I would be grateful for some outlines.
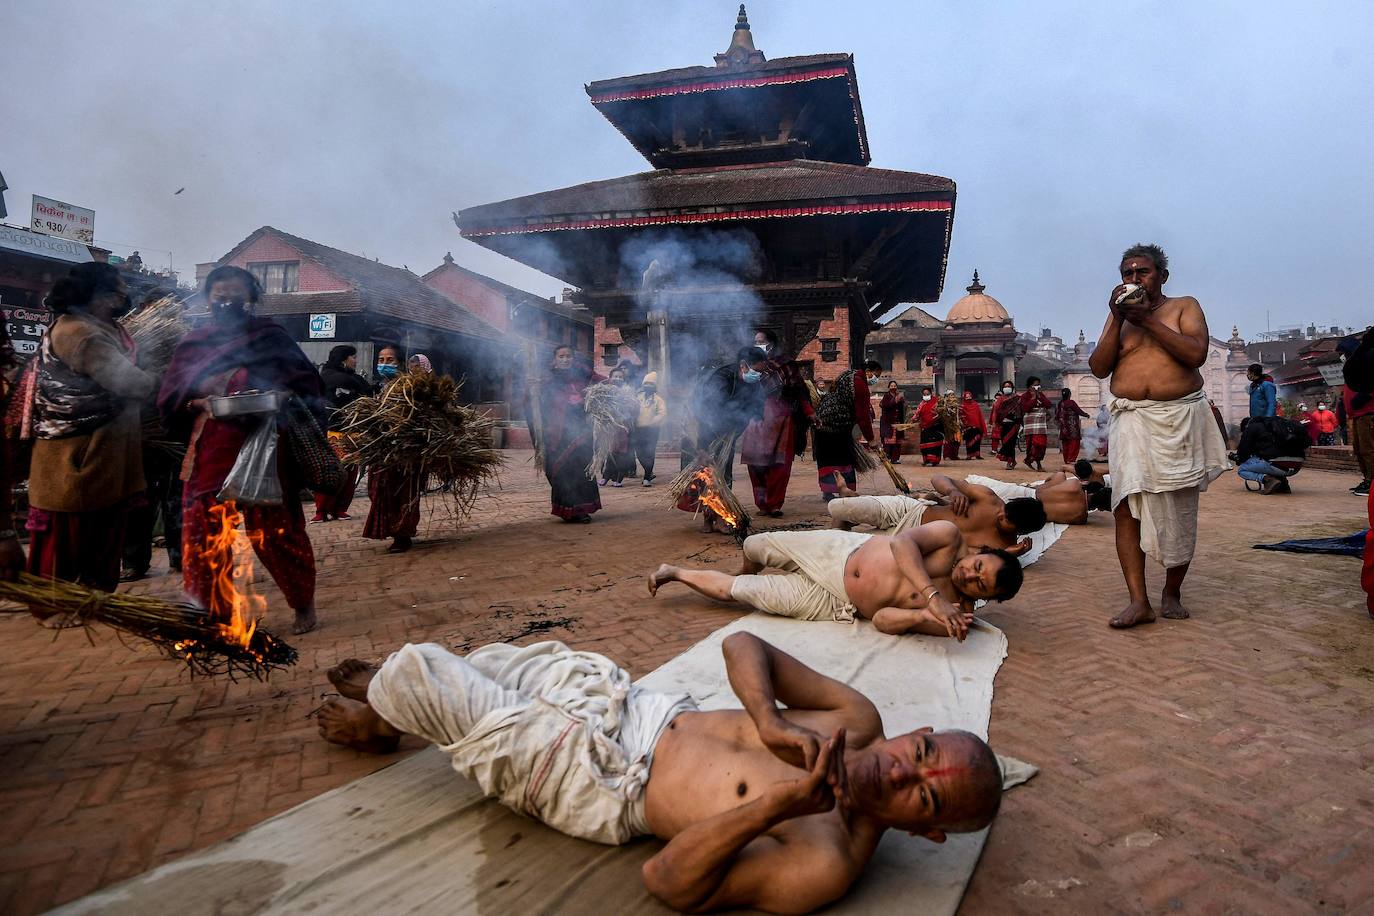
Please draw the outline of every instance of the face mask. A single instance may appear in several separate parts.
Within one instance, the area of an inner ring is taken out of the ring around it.
[[[1040,391],[1041,390],[1041,386],[1037,384],[1037,385],[1032,386],[1032,389],[1036,391]]]
[[[226,302],[218,303],[213,306],[216,317],[224,321],[242,321],[247,317],[248,311],[246,304],[241,300],[233,300]]]
[[[755,346],[766,353],[771,353],[772,347],[770,344],[764,343],[756,343]]]
[[[751,369],[742,374],[742,380],[748,383],[757,383],[762,379],[762,374]]]
[[[1317,409],[1320,411],[1324,411],[1327,409],[1327,405],[1323,404],[1319,404]]]
[[[932,398],[932,396],[927,394],[922,396],[922,401],[930,401]]]
[[[376,374],[384,378],[393,378],[397,376],[399,371],[399,366],[392,364],[377,364],[376,369]]]
[[[124,293],[120,303],[113,308],[111,313],[113,318],[117,319],[125,316],[133,311],[133,301],[129,293]]]
[[[1009,387],[1004,387],[1002,390],[1003,394],[1011,394],[1013,391],[1013,389]]]
[[[870,387],[876,385],[880,377],[876,375],[867,376],[867,380],[870,386]]]

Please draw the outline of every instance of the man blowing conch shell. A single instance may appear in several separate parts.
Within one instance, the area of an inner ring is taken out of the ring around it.
[[[1161,289],[1169,276],[1167,255],[1156,245],[1135,245],[1125,251],[1119,267],[1122,281],[1108,297],[1109,316],[1089,363],[1097,378],[1111,377],[1109,463],[1112,480],[1117,552],[1130,595],[1130,604],[1109,622],[1120,629],[1154,621],[1156,612],[1146,593],[1144,560],[1147,553],[1166,569],[1160,607],[1163,617],[1177,619],[1190,617],[1181,600],[1181,588],[1195,549],[1199,493],[1228,467],[1226,449],[1204,394],[1200,368],[1206,360],[1210,339],[1206,320],[1198,301],[1190,296],[1167,297]]]

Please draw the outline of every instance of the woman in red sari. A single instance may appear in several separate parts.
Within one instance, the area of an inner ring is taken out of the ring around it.
[[[971,392],[966,390],[963,395],[963,399],[960,404],[960,416],[967,459],[982,460],[981,451],[982,440],[987,431],[986,423],[980,406],[974,398]]]
[[[420,513],[420,502],[425,476],[417,469],[368,468],[369,511],[362,533],[363,538],[378,540],[393,539],[387,552],[398,553],[408,551],[417,532]],[[376,370],[383,382],[394,381],[401,370],[401,353],[398,346],[388,345],[378,349]],[[415,354],[408,364],[409,372],[427,373],[431,371],[429,360],[422,354]]]
[[[1022,421],[1021,406],[1021,398],[1015,394],[1014,383],[1010,380],[1003,382],[1002,393],[995,401],[991,414],[991,422],[997,442],[997,453],[1000,459],[1007,463],[1007,469],[1014,469],[1016,462],[1016,447]]]
[[[263,293],[254,275],[238,267],[222,266],[208,274],[203,288],[213,321],[187,334],[174,353],[158,394],[158,405],[169,430],[189,441],[183,472],[183,583],[186,594],[208,608],[214,574],[210,564],[215,558],[205,550],[211,524],[211,510],[223,505],[217,497],[240,451],[255,427],[255,418],[211,418],[207,399],[252,389],[286,391],[300,397],[324,429],[328,410],[319,373],[288,333],[272,321],[252,314]],[[239,506],[253,548],[295,612],[292,633],[305,633],[315,627],[315,560],[299,495],[305,480],[280,437],[277,469],[284,497],[281,506]]]
[[[922,456],[923,466],[939,466],[943,454],[944,442],[943,418],[939,415],[938,404],[934,397],[932,388],[928,386],[922,389],[922,399],[915,412],[915,418],[920,428],[920,448]]]
[[[551,485],[551,513],[568,523],[591,523],[593,513],[601,509],[597,482],[587,476],[586,469],[593,456],[592,435],[584,404],[584,392],[587,387],[605,380],[586,365],[577,361],[571,347],[561,346],[556,349],[550,379],[530,395],[538,400],[539,416],[535,431],[543,457],[545,474]]]
[[[880,402],[880,435],[884,450],[889,460],[894,464],[900,462],[902,445],[905,435],[904,431],[896,428],[896,424],[904,423],[906,418],[906,404],[904,396],[895,381],[890,381],[887,390]]]

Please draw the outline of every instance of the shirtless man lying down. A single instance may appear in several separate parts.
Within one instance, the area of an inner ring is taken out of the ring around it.
[[[378,669],[350,659],[328,673],[346,700],[331,702],[320,714],[320,733],[329,741],[369,751],[392,749],[403,731],[441,745],[458,771],[478,781],[489,795],[570,835],[618,844],[648,833],[668,841],[642,868],[646,889],[669,907],[690,913],[737,907],[784,913],[805,913],[840,898],[859,877],[886,830],[896,829],[940,843],[949,832],[973,832],[989,825],[1000,805],[1001,777],[996,757],[982,740],[968,732],[923,729],[888,739],[874,703],[843,683],[825,676],[751,634],[740,632],[723,641],[726,671],[743,710],[699,712],[689,697],[660,694],[630,685],[628,675],[606,658],[547,642],[528,647],[487,646],[462,659],[435,645],[404,647]]]
[[[720,601],[742,603],[763,612],[805,620],[852,621],[856,615],[870,620],[879,631],[895,635],[910,633],[965,638],[973,617],[973,601],[980,599],[1008,600],[1018,592],[1024,578],[1019,562],[1004,550],[971,548],[951,521],[935,521],[893,536],[837,531],[779,531],[749,536],[743,544],[744,562],[740,575],[663,564],[647,580],[651,596],[667,582],[680,582],[702,595]],[[765,569],[779,570],[781,575],[759,575]]]
[[[1047,521],[1045,507],[1034,497],[1015,498],[1005,501],[990,488],[941,475],[931,477],[932,491],[923,498],[894,495],[859,496],[852,491],[841,489],[841,496],[826,504],[834,529],[849,530],[860,524],[877,528],[880,534],[894,535],[931,521],[949,521],[957,527],[967,543],[976,547],[1000,548],[1017,557],[1029,550],[1032,542],[1018,538],[1040,531]]]

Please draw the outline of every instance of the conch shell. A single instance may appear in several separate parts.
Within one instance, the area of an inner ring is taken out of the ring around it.
[[[1122,293],[1117,298],[1114,303],[1116,306],[1129,305],[1136,305],[1144,302],[1146,295],[1144,288],[1135,284],[1128,283],[1124,285]]]

